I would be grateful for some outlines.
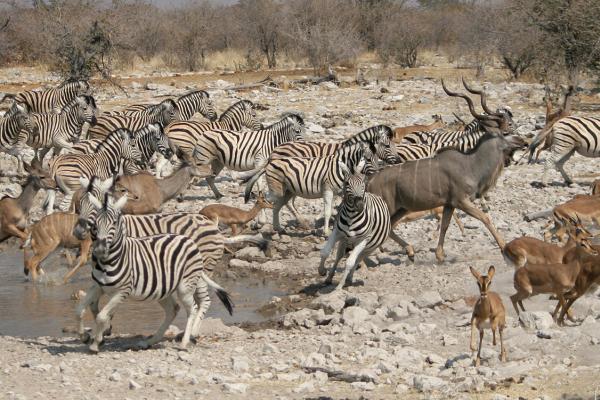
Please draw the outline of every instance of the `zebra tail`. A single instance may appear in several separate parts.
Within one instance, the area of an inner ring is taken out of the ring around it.
[[[256,174],[262,170],[262,167],[247,171],[245,171],[238,173],[238,178],[243,182],[241,183],[246,183]]]
[[[543,143],[549,134],[552,130],[552,127],[551,127],[547,129],[544,129],[539,133],[536,136],[532,141],[528,147],[529,153],[528,163],[530,164],[533,163],[533,159],[535,150]]]
[[[258,173],[253,176],[247,184],[246,187],[244,197],[245,203],[249,202],[251,192],[254,185],[258,180],[266,171],[263,167]]]
[[[235,306],[231,299],[230,295],[222,287],[212,280],[202,271],[202,277],[210,287],[211,287],[215,290],[218,297],[226,308],[230,315],[233,315],[233,309]]]
[[[263,250],[263,251],[267,249],[269,241],[265,239],[259,234],[255,235],[239,235],[231,238],[227,238],[223,241],[225,245],[231,245],[241,243],[250,243],[256,245],[259,249]]]

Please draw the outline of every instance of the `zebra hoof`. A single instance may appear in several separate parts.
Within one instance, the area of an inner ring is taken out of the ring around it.
[[[141,350],[146,350],[150,348],[151,347],[149,343],[147,341],[143,340],[136,343],[136,349]]]
[[[97,342],[95,342],[91,344],[88,349],[89,349],[89,352],[93,354],[98,354],[99,352],[99,346]]]
[[[84,332],[84,333],[80,335],[80,341],[85,344],[90,344],[91,340],[91,336],[88,332]]]
[[[111,336],[112,334],[112,325],[110,325],[108,329],[107,329],[103,332],[103,336]]]

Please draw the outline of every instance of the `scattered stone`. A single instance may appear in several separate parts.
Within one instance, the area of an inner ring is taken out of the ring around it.
[[[344,324],[350,326],[354,326],[362,323],[368,319],[369,315],[368,311],[358,306],[352,306],[343,310],[342,317]]]
[[[442,337],[442,341],[444,346],[449,346],[456,345],[458,342],[456,337],[451,335],[445,334]]]
[[[313,300],[310,304],[315,308],[320,308],[324,310],[328,314],[341,312],[345,305],[346,301],[346,293],[342,291],[335,291],[329,294],[322,295]]]
[[[141,388],[141,385],[136,382],[135,381],[130,379],[129,382],[129,389],[132,390],[136,390]]]
[[[373,391],[375,388],[375,384],[372,382],[353,382],[352,381],[351,386],[355,389],[366,391]]]
[[[295,393],[310,393],[315,391],[315,387],[314,382],[310,381],[307,381],[299,385],[292,390]]]
[[[538,312],[526,311],[519,314],[519,319],[525,328],[528,329],[546,330],[552,327],[554,323],[551,315],[547,312]]]
[[[246,393],[248,386],[247,384],[239,383],[223,383],[222,388],[223,392],[228,393],[238,394],[242,394]]]
[[[444,380],[440,378],[424,375],[416,375],[413,379],[413,387],[420,392],[428,392],[444,390],[448,387],[448,383]]]
[[[244,357],[232,357],[232,368],[235,373],[239,374],[244,372],[248,372],[250,368],[248,359]]]
[[[117,382],[121,381],[121,375],[116,371],[109,376],[109,380],[115,382]]]
[[[416,300],[415,304],[421,308],[432,308],[444,302],[440,295],[437,291],[427,291],[420,295]]]

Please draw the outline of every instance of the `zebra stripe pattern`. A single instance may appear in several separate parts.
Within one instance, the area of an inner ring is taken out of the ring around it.
[[[547,174],[552,165],[558,170],[567,184],[574,182],[564,169],[564,165],[575,152],[585,157],[600,157],[600,118],[596,117],[584,117],[570,116],[561,119],[555,123],[551,130],[552,139],[551,152],[549,157],[545,161],[542,179],[542,184],[547,184]],[[542,141],[543,137],[537,137],[530,147],[534,150]]]
[[[353,247],[347,259],[345,270],[336,290],[342,289],[345,284],[351,284],[356,266],[367,256],[385,242],[391,230],[390,214],[387,206],[382,198],[366,191],[366,180],[364,175],[360,174],[350,175],[344,184],[343,193],[343,200],[338,209],[338,213],[335,222],[334,229],[321,253],[321,259],[318,272],[321,276],[326,275],[325,262],[339,240],[336,258],[326,279],[326,284],[331,284],[334,275],[338,264],[342,257],[346,254],[348,247]]]
[[[159,123],[164,127],[179,119],[179,110],[175,102],[171,99],[167,99],[157,105],[149,107],[143,111],[130,116],[126,115],[103,115],[99,117],[95,125],[88,130],[88,137],[103,139],[115,130],[123,128],[134,132],[150,124]]]
[[[185,121],[191,119],[198,112],[210,121],[215,121],[217,118],[217,114],[209,95],[206,91],[199,90],[190,92],[178,98],[175,102],[179,109],[180,115],[180,119]],[[128,106],[122,113],[124,115],[136,115],[138,112],[146,110],[153,105],[143,104]]]
[[[259,130],[246,132],[237,132],[230,130],[213,130],[205,132],[201,135],[194,149],[194,158],[200,164],[211,164],[213,175],[206,180],[217,198],[223,197],[214,184],[215,178],[224,167],[237,171],[246,171],[254,169],[259,165],[265,164],[274,148],[286,142],[301,140],[305,129],[303,120],[298,114],[286,114],[281,120],[265,128]]]
[[[105,330],[109,327],[110,318],[116,306],[128,297],[140,300],[156,299],[165,311],[165,319],[155,334],[147,341],[142,341],[139,346],[146,348],[159,342],[178,313],[178,299],[186,310],[188,318],[182,344],[183,348],[188,345],[194,326],[199,324],[208,308],[205,304],[209,298],[207,286],[213,287],[228,311],[232,313],[233,305],[227,292],[204,273],[200,251],[193,240],[181,235],[164,234],[140,238],[129,238],[120,210],[127,200],[125,196],[113,203],[112,198],[108,196],[103,206],[94,196],[91,200],[99,211],[96,219],[93,240],[93,256],[94,266],[92,277],[96,285],[97,291],[105,291],[111,294],[110,300],[96,317],[96,327],[90,350],[97,353]]]
[[[0,118],[0,152],[5,152],[12,155],[18,159],[18,174],[24,174],[24,167],[22,157],[22,151],[15,145],[18,143],[21,131],[25,130],[29,133],[33,134],[34,128],[35,126],[32,119],[25,106],[15,103],[4,117]]]
[[[165,134],[160,124],[151,124],[133,133],[135,147],[140,150],[141,156],[139,162],[134,162],[130,160],[125,161],[123,167],[124,173],[129,174],[135,174],[147,168],[150,160],[155,153],[159,153],[167,159],[171,158],[173,154],[168,137]],[[90,154],[94,153],[102,142],[100,139],[89,139],[75,144],[71,149],[71,154]]]
[[[79,178],[84,177],[90,179],[95,176],[105,179],[118,173],[121,166],[122,160],[131,160],[138,163],[142,155],[135,146],[131,132],[125,129],[119,129],[110,134],[100,145],[94,154],[71,154],[59,155],[51,160],[49,170],[50,176],[54,179],[64,196],[60,207],[62,211],[66,211],[70,204],[71,199],[80,184]],[[48,191],[48,197],[46,203],[47,208],[46,213],[50,214],[53,210],[55,191]]]
[[[74,82],[66,82],[55,88],[41,91],[25,91],[15,95],[14,100],[19,103],[25,104],[30,112],[43,113],[58,113],[76,97],[90,94],[90,88],[88,82],[84,81],[76,81]]]
[[[364,144],[360,143],[340,148],[333,156],[312,158],[298,157],[277,158],[269,160],[266,166],[248,182],[245,191],[245,200],[248,201],[254,184],[265,174],[269,190],[269,194],[273,204],[273,225],[274,229],[280,230],[279,212],[285,204],[290,209],[298,221],[304,221],[291,200],[297,196],[310,199],[323,198],[324,204],[324,233],[329,234],[329,221],[334,195],[340,192],[343,186],[347,169],[354,170],[362,163],[361,169],[367,174],[375,173],[374,165],[376,160],[372,152]]]

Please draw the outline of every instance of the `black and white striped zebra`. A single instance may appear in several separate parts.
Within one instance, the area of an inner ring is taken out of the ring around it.
[[[530,146],[530,152],[534,152],[536,148],[540,145],[550,133],[552,136],[552,142],[550,154],[545,161],[541,183],[547,185],[547,175],[553,164],[556,169],[560,172],[566,184],[572,184],[573,180],[564,169],[564,165],[575,152],[585,157],[600,158],[600,118],[596,117],[589,117],[569,116],[561,119],[554,124],[551,130],[546,131],[535,138]]]
[[[206,179],[208,183],[217,198],[223,197],[214,184],[215,177],[225,167],[235,171],[249,171],[267,162],[273,149],[286,142],[302,140],[305,128],[303,119],[297,114],[290,113],[284,115],[281,120],[265,128],[253,131],[239,132],[228,130],[212,130],[204,132],[199,138],[194,150],[193,156],[198,163],[203,165],[210,164],[214,175]]]
[[[264,168],[249,181],[245,190],[245,202],[249,200],[253,186],[265,173],[269,192],[269,197],[273,204],[273,227],[277,230],[281,229],[279,215],[281,208],[286,205],[302,225],[306,226],[304,220],[293,204],[293,199],[297,196],[310,199],[322,198],[324,203],[324,234],[329,234],[329,220],[331,216],[334,195],[340,193],[347,175],[346,170],[354,170],[362,161],[364,172],[369,175],[375,172],[376,157],[370,149],[363,142],[348,146],[341,147],[333,155],[324,157],[291,157],[270,159]]]
[[[11,111],[1,118],[0,119],[0,152],[5,152],[18,158],[18,173],[22,174],[25,172],[23,167],[22,156],[22,150],[17,147],[16,145],[19,140],[19,136],[22,130],[24,130],[29,134],[34,134],[34,129],[36,129],[33,119],[28,112],[26,107],[17,103],[11,107]]]
[[[94,126],[89,128],[87,135],[88,138],[98,138],[103,139],[115,130],[123,128],[134,132],[149,124],[159,123],[164,127],[179,119],[179,110],[175,102],[171,99],[167,99],[156,105],[151,107],[132,116],[122,115],[101,115]]]
[[[38,91],[30,90],[6,97],[13,97],[16,102],[27,106],[29,112],[44,113],[58,113],[77,96],[91,95],[90,87],[87,81],[76,81],[72,82],[66,82],[54,88]]]
[[[197,113],[199,113],[210,121],[214,121],[218,118],[217,113],[208,93],[202,90],[198,90],[196,91],[192,91],[179,97],[175,101],[179,109],[180,115],[180,119],[184,121],[189,120]],[[153,105],[145,104],[137,104],[125,108],[121,113],[124,115],[136,115],[138,112],[146,110]]]
[[[93,352],[98,352],[105,331],[110,325],[110,320],[117,305],[129,297],[138,300],[157,300],[165,312],[165,319],[155,334],[147,340],[139,343],[139,347],[146,348],[159,342],[178,313],[178,300],[186,310],[188,318],[181,345],[185,348],[188,344],[194,327],[203,317],[204,304],[209,301],[208,286],[212,287],[231,315],[233,311],[233,305],[228,293],[205,274],[200,251],[194,241],[183,235],[164,234],[140,238],[128,237],[128,233],[120,210],[128,199],[124,196],[115,202],[107,195],[104,204],[94,197],[90,199],[98,210],[92,236],[93,242],[92,248],[93,264],[92,278],[96,285],[87,296],[95,296],[96,290],[110,295],[109,301],[96,317],[96,325],[92,342],[88,348]]]
[[[326,279],[326,284],[331,284],[338,264],[347,251],[348,247],[352,248],[348,256],[343,275],[335,290],[341,290],[344,285],[352,283],[354,271],[359,263],[372,252],[384,243],[390,232],[391,226],[389,209],[381,197],[367,192],[365,176],[361,174],[350,175],[350,171],[345,171],[349,176],[344,183],[343,192],[343,200],[338,210],[333,230],[321,252],[321,258],[319,266],[319,274],[323,277],[327,272],[324,264],[338,241],[339,243],[335,260]]]
[[[36,158],[42,163],[45,156],[51,149],[54,149],[54,155],[58,155],[62,149],[70,149],[79,139],[83,125],[87,123],[94,125],[96,121],[97,108],[94,98],[91,96],[85,95],[76,97],[70,102],[57,114],[48,113],[44,114],[33,114],[33,119],[36,126],[37,133],[28,135],[25,143],[36,151]]]
[[[131,160],[135,162],[139,162],[141,155],[134,142],[133,134],[128,129],[118,129],[110,134],[100,145],[94,154],[66,154],[55,157],[50,161],[49,170],[50,177],[54,179],[58,187],[65,196],[60,205],[60,210],[65,211],[69,208],[73,194],[80,187],[80,178],[85,177],[89,179],[93,176],[97,176],[102,179],[106,179],[117,174],[121,168],[124,160]],[[46,214],[53,212],[56,191],[48,191],[48,196],[46,200]]]
[[[168,160],[174,155],[169,140],[160,124],[150,124],[133,133],[134,145],[140,150],[141,158],[136,163],[129,160],[124,161],[123,172],[126,174],[135,174],[148,168],[148,164],[155,153],[159,153]],[[70,154],[90,154],[94,153],[102,142],[102,139],[89,139],[75,144],[70,150]]]

